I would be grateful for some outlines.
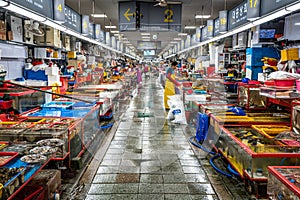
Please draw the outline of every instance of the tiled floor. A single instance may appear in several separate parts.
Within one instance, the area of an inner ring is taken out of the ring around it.
[[[185,126],[171,124],[165,120],[165,112],[163,106],[163,89],[157,82],[155,78],[144,82],[142,87],[137,90],[126,112],[120,119],[120,125],[110,146],[99,168],[86,197],[87,200],[118,199],[127,199],[158,200],[162,199],[169,200],[194,200],[198,199],[205,200],[210,200],[219,199],[210,183],[206,174],[197,157],[192,150],[190,145],[185,135]]]

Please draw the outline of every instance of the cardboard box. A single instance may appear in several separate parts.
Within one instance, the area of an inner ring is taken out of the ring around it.
[[[47,25],[46,29],[45,36],[36,36],[35,38],[38,45],[44,45],[51,46],[59,48],[61,48],[61,40],[60,31],[51,27],[48,27]]]
[[[6,32],[7,28],[6,30],[6,25],[5,21],[1,20],[0,21],[0,39],[2,40],[6,40]]]
[[[291,48],[289,49],[281,50],[281,60],[284,61],[295,60],[299,60],[299,49],[297,48]]]
[[[76,52],[75,51],[72,51],[68,52],[68,56],[69,60],[71,58],[76,58]]]

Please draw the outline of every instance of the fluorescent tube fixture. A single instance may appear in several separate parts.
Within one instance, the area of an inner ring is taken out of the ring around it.
[[[184,29],[196,29],[196,26],[185,26]]]
[[[106,29],[116,29],[116,26],[105,26]]]
[[[178,36],[187,36],[187,33],[179,33]]]
[[[195,18],[198,19],[206,19],[211,17],[211,15],[196,15]]]
[[[105,14],[91,14],[92,17],[97,18],[107,18],[107,15]]]
[[[150,36],[150,33],[141,33],[142,36]]]
[[[109,31],[114,34],[114,33],[118,34],[120,32],[116,30],[112,30],[114,31]]]
[[[150,39],[150,37],[148,36],[142,36],[143,39]]]
[[[173,40],[179,41],[183,39],[180,38],[174,38]]]
[[[177,44],[179,42],[174,41],[169,42],[172,44]]]

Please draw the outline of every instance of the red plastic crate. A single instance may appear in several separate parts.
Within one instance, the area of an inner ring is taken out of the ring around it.
[[[0,109],[5,110],[12,107],[13,100],[6,101],[0,100]]]
[[[0,162],[0,167],[4,166],[12,160],[18,156],[18,152],[0,152],[0,157],[5,156],[12,156],[3,163],[1,164]]]

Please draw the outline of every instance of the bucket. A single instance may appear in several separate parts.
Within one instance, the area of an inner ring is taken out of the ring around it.
[[[300,91],[300,80],[296,80],[296,90],[299,91]]]

